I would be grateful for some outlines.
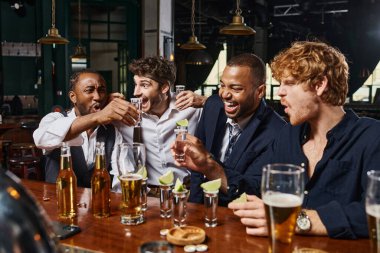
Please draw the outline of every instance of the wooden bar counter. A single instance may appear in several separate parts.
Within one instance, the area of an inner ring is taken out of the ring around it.
[[[91,194],[90,189],[86,189],[78,188],[78,202],[82,204],[78,212],[78,216],[75,221],[83,231],[78,234],[61,241],[65,244],[102,252],[130,252],[137,253],[140,245],[148,241],[161,240],[165,240],[165,237],[160,236],[160,230],[164,228],[172,228],[172,220],[160,218],[159,213],[159,199],[153,198],[148,198],[148,209],[145,216],[146,220],[143,224],[135,226],[128,226],[120,223],[120,211],[117,209],[121,199],[121,194],[112,193],[111,200],[111,209],[112,213],[109,218],[99,219],[92,217],[90,206],[91,208],[90,198]],[[240,222],[238,218],[228,209],[224,207],[218,207],[218,226],[214,228],[205,228],[203,221],[203,205],[190,203],[187,206],[188,211],[187,224],[203,228],[206,232],[206,240],[205,242],[208,246],[208,252],[232,252],[236,253],[243,252],[259,253],[268,252],[268,239],[265,237],[257,237],[246,235],[245,227]],[[351,240],[339,240],[321,237],[295,236],[294,244],[300,253],[322,252],[337,253],[351,253],[370,252],[369,239]],[[51,220],[58,220],[56,198],[55,185],[36,181],[22,180],[23,185],[31,191],[46,211]],[[175,246],[174,252],[184,252],[183,247]],[[316,249],[324,251],[313,251],[309,249]],[[310,251],[305,251],[307,247]]]

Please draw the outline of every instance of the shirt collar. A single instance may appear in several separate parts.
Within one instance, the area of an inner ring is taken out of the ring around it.
[[[327,132],[326,137],[328,139],[333,138],[338,139],[342,138],[349,129],[354,126],[354,122],[358,120],[359,118],[351,109],[347,109],[345,114],[342,120],[330,130]],[[310,124],[306,123],[303,128],[301,138],[301,143],[303,144],[307,142],[309,138],[310,132]]]

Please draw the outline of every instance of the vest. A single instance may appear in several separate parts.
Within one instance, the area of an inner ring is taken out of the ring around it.
[[[77,186],[82,187],[91,188],[91,179],[95,164],[95,163],[89,168],[86,163],[82,147],[80,146],[70,146],[71,152],[73,169],[77,178]],[[105,142],[105,153],[106,167],[109,173],[111,170],[111,156],[113,149],[115,141],[115,129],[112,124],[104,125],[99,126],[96,138],[97,138],[97,141],[101,141]],[[46,155],[45,172],[45,182],[55,183],[59,172],[60,160],[60,148],[58,148],[53,150],[53,151]]]

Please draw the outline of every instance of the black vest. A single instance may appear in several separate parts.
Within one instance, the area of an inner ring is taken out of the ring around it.
[[[83,150],[81,146],[70,146],[71,151],[72,161],[74,171],[77,178],[77,185],[80,187],[84,187],[91,188],[91,178],[94,168],[95,162],[91,168],[87,166],[84,155]],[[97,141],[105,142],[105,152],[106,168],[110,173],[111,167],[111,156],[113,149],[115,141],[115,129],[112,123],[104,126],[100,125],[97,132]],[[58,148],[53,150],[53,151],[46,155],[45,176],[46,183],[47,182],[55,183],[59,172],[60,160],[60,148]]]

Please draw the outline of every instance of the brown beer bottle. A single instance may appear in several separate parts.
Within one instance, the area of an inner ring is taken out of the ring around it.
[[[61,218],[71,218],[77,216],[77,202],[76,198],[77,190],[77,179],[72,167],[72,164],[70,148],[64,141],[61,148],[60,166],[60,170],[56,182],[56,186],[58,209],[58,216]]]
[[[105,142],[96,142],[96,153],[95,168],[91,179],[92,205],[92,212],[95,217],[101,218],[110,216],[110,193],[111,181],[110,176],[106,168],[105,157]]]

